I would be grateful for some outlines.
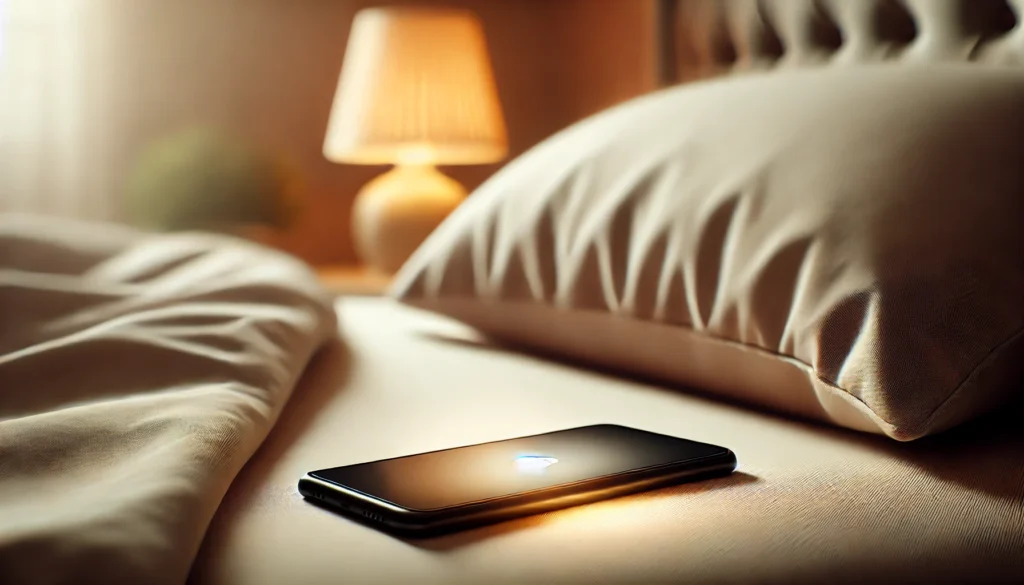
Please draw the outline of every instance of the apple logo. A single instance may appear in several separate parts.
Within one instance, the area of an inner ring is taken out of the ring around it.
[[[515,464],[519,472],[536,474],[544,472],[545,469],[558,462],[557,458],[545,456],[527,455],[516,457]]]

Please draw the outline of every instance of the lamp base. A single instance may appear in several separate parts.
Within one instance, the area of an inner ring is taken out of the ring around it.
[[[352,212],[352,228],[356,251],[361,260],[371,268],[386,274],[394,274],[425,239],[466,197],[466,191],[458,182],[429,165],[400,165],[368,182],[357,194]]]

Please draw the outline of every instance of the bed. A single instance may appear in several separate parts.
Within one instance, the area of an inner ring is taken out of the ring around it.
[[[316,360],[273,433],[231,487],[210,528],[190,576],[193,583],[279,583],[283,582],[428,583],[930,582],[978,582],[994,574],[1009,582],[1022,571],[1022,502],[1024,435],[1019,431],[1019,410],[923,444],[907,445],[780,418],[654,386],[579,369],[489,346],[462,325],[380,299],[348,298],[337,303],[346,341]],[[741,461],[733,477],[587,506],[423,542],[399,540],[310,505],[296,494],[296,478],[312,469],[606,421],[731,446]]]
[[[625,583],[1023,582],[1024,569],[1024,405],[1019,398],[955,428],[906,442],[772,411],[691,388],[500,344],[464,322],[385,297],[325,298],[312,273],[293,258],[230,239],[191,235],[152,237],[108,227],[3,220],[0,289],[5,329],[0,329],[0,386],[11,399],[0,404],[0,579],[11,582],[196,583]],[[309,470],[598,423],[609,422],[727,446],[739,456],[739,470],[729,477],[674,487],[427,540],[405,540],[384,534],[303,501],[296,480]],[[1024,61],[1024,2],[933,0],[764,1],[664,0],[658,2],[658,72],[665,87],[716,78],[884,61],[898,64],[957,60],[975,67],[1019,68]],[[13,324],[39,323],[24,337]]]
[[[1024,441],[1018,405],[947,432],[908,443],[768,413],[651,382],[540,357],[495,344],[460,322],[382,299],[343,297],[336,303],[342,338],[313,363],[273,433],[233,484],[214,519],[190,574],[192,583],[350,582],[355,583],[619,583],[1018,582],[1024,578]],[[600,422],[614,422],[729,446],[739,455],[739,471],[731,477],[578,508],[422,542],[389,537],[305,503],[296,493],[295,480],[307,470]],[[686,0],[659,3],[660,76],[666,86],[701,78],[777,68],[830,67],[875,60],[967,60],[1013,66],[1024,59],[1021,30],[1013,15],[1020,2],[719,2]]]

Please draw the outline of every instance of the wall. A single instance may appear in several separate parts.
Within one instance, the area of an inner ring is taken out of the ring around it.
[[[126,168],[149,140],[196,121],[220,125],[285,155],[301,171],[305,185],[306,210],[293,230],[279,244],[315,263],[351,262],[353,255],[347,227],[351,200],[360,185],[383,169],[331,164],[323,159],[320,149],[352,17],[359,8],[388,2],[322,0],[92,0],[87,65],[90,84],[83,156],[89,159],[82,189],[105,193],[120,190]],[[509,131],[511,154],[515,156],[552,133],[597,110],[653,88],[653,0],[458,0],[444,4],[473,9],[484,22]],[[499,167],[489,166],[452,168],[447,171],[472,189]],[[401,4],[438,4],[421,0],[407,1]]]

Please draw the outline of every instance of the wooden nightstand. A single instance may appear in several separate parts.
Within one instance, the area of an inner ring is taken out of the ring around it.
[[[325,266],[317,268],[317,273],[321,281],[328,290],[339,296],[379,296],[384,295],[391,281],[390,276],[358,266]]]

